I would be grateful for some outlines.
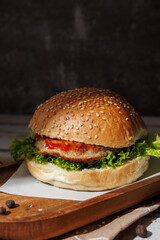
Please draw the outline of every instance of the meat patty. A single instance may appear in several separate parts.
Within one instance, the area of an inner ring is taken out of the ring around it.
[[[60,156],[64,159],[66,160],[77,161],[90,161],[97,160],[108,155],[111,151],[115,153],[117,149],[106,148],[106,147],[88,144],[72,141],[60,140],[43,137],[44,138],[37,138],[36,142],[35,143],[35,147],[40,150],[40,153],[44,155],[47,154],[55,156]]]

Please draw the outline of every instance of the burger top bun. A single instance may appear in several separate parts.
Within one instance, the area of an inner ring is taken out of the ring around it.
[[[140,116],[135,111],[133,107],[123,98],[119,95],[108,90],[104,90],[93,88],[81,88],[63,92],[54,96],[39,106],[35,112],[29,126],[34,132],[40,135],[44,135],[48,137],[73,141],[83,142],[89,144],[101,145],[107,147],[116,148],[127,147],[135,143],[136,140],[147,134],[146,126]]]

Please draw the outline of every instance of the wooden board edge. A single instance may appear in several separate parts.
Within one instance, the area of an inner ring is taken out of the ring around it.
[[[72,209],[70,207],[63,212],[58,215],[46,214],[46,218],[38,221],[22,222],[15,222],[11,224],[0,224],[0,237],[4,238],[15,239],[30,239],[44,239],[58,236],[75,229],[83,226],[120,211],[135,205],[155,196],[160,195],[160,188],[159,190],[160,182],[160,176],[158,176],[153,179],[149,179],[145,181],[145,184],[140,182],[135,185],[137,186],[132,185],[117,190],[116,194],[113,193],[99,196],[99,197],[75,204]],[[40,230],[43,232],[35,232],[39,225],[44,227],[46,231]],[[23,233],[26,232],[30,235],[24,238]],[[15,235],[14,237],[12,229],[15,229],[14,233]]]

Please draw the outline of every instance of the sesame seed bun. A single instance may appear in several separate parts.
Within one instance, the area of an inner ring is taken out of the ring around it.
[[[51,163],[47,163],[43,165],[39,164],[34,160],[26,160],[27,167],[32,175],[36,178],[43,182],[48,183],[57,187],[71,189],[75,190],[90,191],[98,191],[103,190],[110,189],[128,184],[132,182],[141,177],[143,173],[147,170],[149,157],[145,156],[142,158],[136,158],[129,161],[124,165],[113,169],[112,168],[100,169],[85,169],[81,171],[67,171]]]
[[[44,154],[51,154],[51,150],[43,149],[44,147],[43,137],[53,139],[63,140],[88,144],[101,146],[106,148],[117,149],[128,147],[134,144],[138,139],[147,134],[147,129],[141,117],[137,114],[132,106],[123,98],[119,95],[108,90],[103,90],[92,88],[81,88],[63,92],[54,96],[39,106],[35,112],[29,126],[35,133],[41,136],[40,142],[37,140],[35,145],[41,152],[46,151],[48,152]],[[143,174],[147,170],[149,157],[144,156],[143,158],[137,158],[126,162],[123,166],[114,168],[114,169],[108,167],[104,169],[84,169],[80,171],[67,171],[51,163],[41,164],[38,163],[34,160],[26,160],[27,167],[33,176],[42,181],[59,187],[77,190],[86,190],[90,191],[111,189],[117,187],[133,182]],[[89,159],[95,160],[97,155],[101,153],[101,151],[97,153],[95,148],[90,148],[89,153],[95,157],[89,156]],[[78,153],[68,152],[67,158],[71,154],[71,158],[75,158]],[[80,158],[85,157],[88,152],[83,152],[84,156],[81,154]],[[63,156],[59,149],[57,155],[58,153],[62,158]]]
[[[54,96],[39,106],[30,122],[29,127],[36,133],[40,135],[44,135],[50,138],[62,139],[67,140],[81,142],[88,144],[93,144],[113,148],[120,148],[127,147],[135,143],[136,140],[147,134],[146,126],[140,116],[135,111],[133,107],[123,98],[117,94],[108,90],[104,90],[92,88],[81,88],[63,92]]]

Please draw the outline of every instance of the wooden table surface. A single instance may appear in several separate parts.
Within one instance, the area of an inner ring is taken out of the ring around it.
[[[15,136],[19,138],[21,138],[29,134],[29,130],[27,127],[28,123],[31,118],[31,116],[25,115],[17,115],[19,116],[11,115],[0,115],[0,166],[6,164],[6,165],[10,164],[14,161],[13,160],[10,156],[9,149],[9,147],[12,141],[12,137]],[[120,240],[121,239],[125,240],[133,239],[138,240],[142,239],[142,238],[135,236],[135,224],[141,223],[145,225],[150,233],[151,233],[149,237],[147,239],[155,240],[159,240],[160,238],[160,211],[159,209],[154,212],[151,213],[139,220],[138,221],[137,223],[133,224],[124,231],[119,234],[116,238],[116,240]],[[159,133],[160,135],[160,117],[143,117],[144,120],[148,128],[148,131],[154,133]],[[95,223],[90,224],[89,228],[94,228],[99,227],[102,223],[102,220],[100,220]],[[68,232],[64,235],[59,237],[53,238],[56,239],[64,239],[68,237]],[[113,216],[107,217],[103,221],[110,221],[114,216],[118,216],[119,212]],[[75,230],[71,233],[69,233],[69,236],[74,236],[78,230]],[[84,226],[81,230],[82,232],[86,230]]]

